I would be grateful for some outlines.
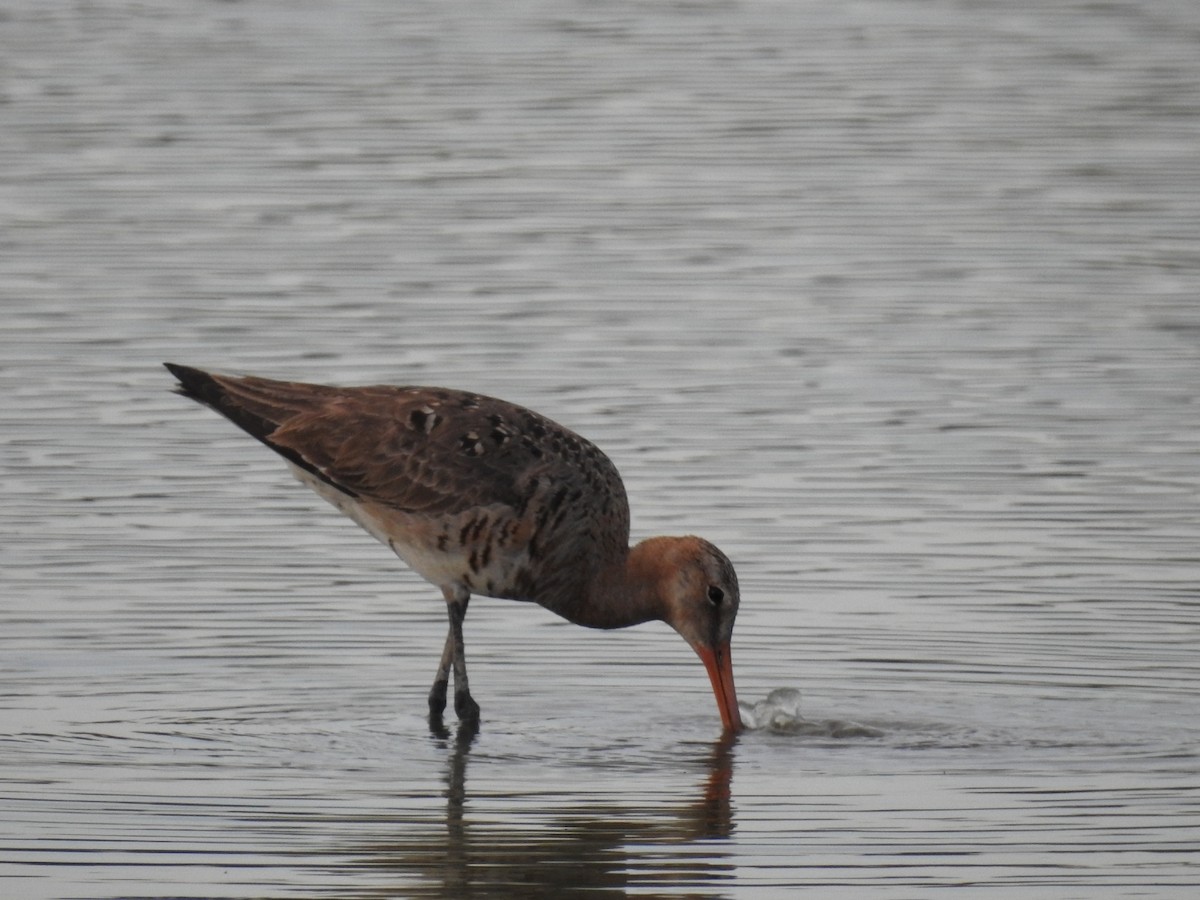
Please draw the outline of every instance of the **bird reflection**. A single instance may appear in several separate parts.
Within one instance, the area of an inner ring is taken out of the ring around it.
[[[478,727],[463,723],[452,733],[431,723],[432,738],[447,750],[445,827],[396,823],[398,833],[379,845],[357,848],[358,864],[394,874],[396,884],[379,892],[392,897],[396,888],[413,897],[564,897],[586,892],[638,890],[638,894],[654,898],[656,884],[675,897],[680,883],[690,884],[709,897],[734,877],[731,851],[721,843],[734,831],[731,797],[732,764],[738,736],[729,732],[691,758],[701,774],[692,797],[672,805],[658,802],[645,808],[600,800],[580,805],[578,791],[566,792],[556,810],[554,798],[537,795],[542,804],[532,819],[522,797],[507,798],[515,801],[506,814],[504,797],[487,796],[487,815],[472,814],[466,775]],[[673,768],[688,756],[682,751],[673,759]]]

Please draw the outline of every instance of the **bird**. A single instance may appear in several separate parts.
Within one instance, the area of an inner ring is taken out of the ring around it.
[[[163,363],[178,381],[175,392],[209,407],[283,457],[295,476],[393,551],[409,568],[442,591],[450,626],[428,699],[430,720],[440,726],[453,670],[455,712],[461,722],[478,726],[480,710],[469,689],[462,628],[472,594],[535,603],[573,623],[590,628],[615,629],[658,620],[667,623],[691,646],[706,667],[725,733],[742,730],[731,659],[731,637],[740,601],[738,580],[730,559],[712,543],[693,535],[651,537],[630,546],[630,514],[625,488],[615,465],[595,444],[530,409],[474,392],[439,387],[382,385],[342,387],[221,374],[179,364]]]

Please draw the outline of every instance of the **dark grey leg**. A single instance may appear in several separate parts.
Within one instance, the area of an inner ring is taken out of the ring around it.
[[[437,674],[430,691],[428,700],[430,716],[440,720],[446,705],[448,684],[451,666],[454,653],[454,633],[452,627],[448,632]]]
[[[449,675],[449,669],[453,667],[455,687],[454,709],[460,720],[473,723],[478,723],[480,708],[470,695],[464,650],[463,625],[470,597],[469,591],[459,585],[443,588],[443,593],[446,600],[450,627],[436,679],[430,693],[429,700],[431,715],[440,716],[445,706]]]

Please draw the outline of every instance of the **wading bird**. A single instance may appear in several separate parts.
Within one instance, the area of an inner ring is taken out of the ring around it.
[[[179,382],[178,392],[212,408],[283,457],[299,479],[393,550],[409,567],[441,590],[448,608],[449,630],[429,699],[431,721],[440,721],[453,668],[455,710],[461,721],[477,723],[480,709],[469,692],[463,641],[463,623],[471,594],[537,603],[575,624],[611,630],[658,619],[672,626],[698,654],[707,669],[725,730],[742,728],[731,664],[730,641],[740,598],[733,565],[717,547],[699,537],[654,537],[629,546],[629,511],[624,486],[613,463],[592,443],[533,411],[495,398],[445,388],[392,386],[338,387],[222,375],[166,363]]]

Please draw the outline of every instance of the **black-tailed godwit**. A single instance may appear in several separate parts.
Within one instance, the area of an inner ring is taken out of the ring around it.
[[[471,594],[535,602],[572,622],[609,630],[660,619],[673,627],[697,653],[707,669],[725,730],[742,728],[731,665],[730,642],[740,597],[734,566],[717,547],[699,537],[654,537],[629,547],[629,503],[616,466],[590,442],[535,412],[495,398],[445,388],[376,386],[346,388],[221,375],[167,363],[182,394],[209,406],[286,459],[298,478],[388,546],[418,574],[441,589],[448,608],[449,632],[429,698],[430,716],[438,721],[445,707],[450,671],[455,673],[455,710],[462,721],[477,722],[480,709],[469,692],[462,629]]]

